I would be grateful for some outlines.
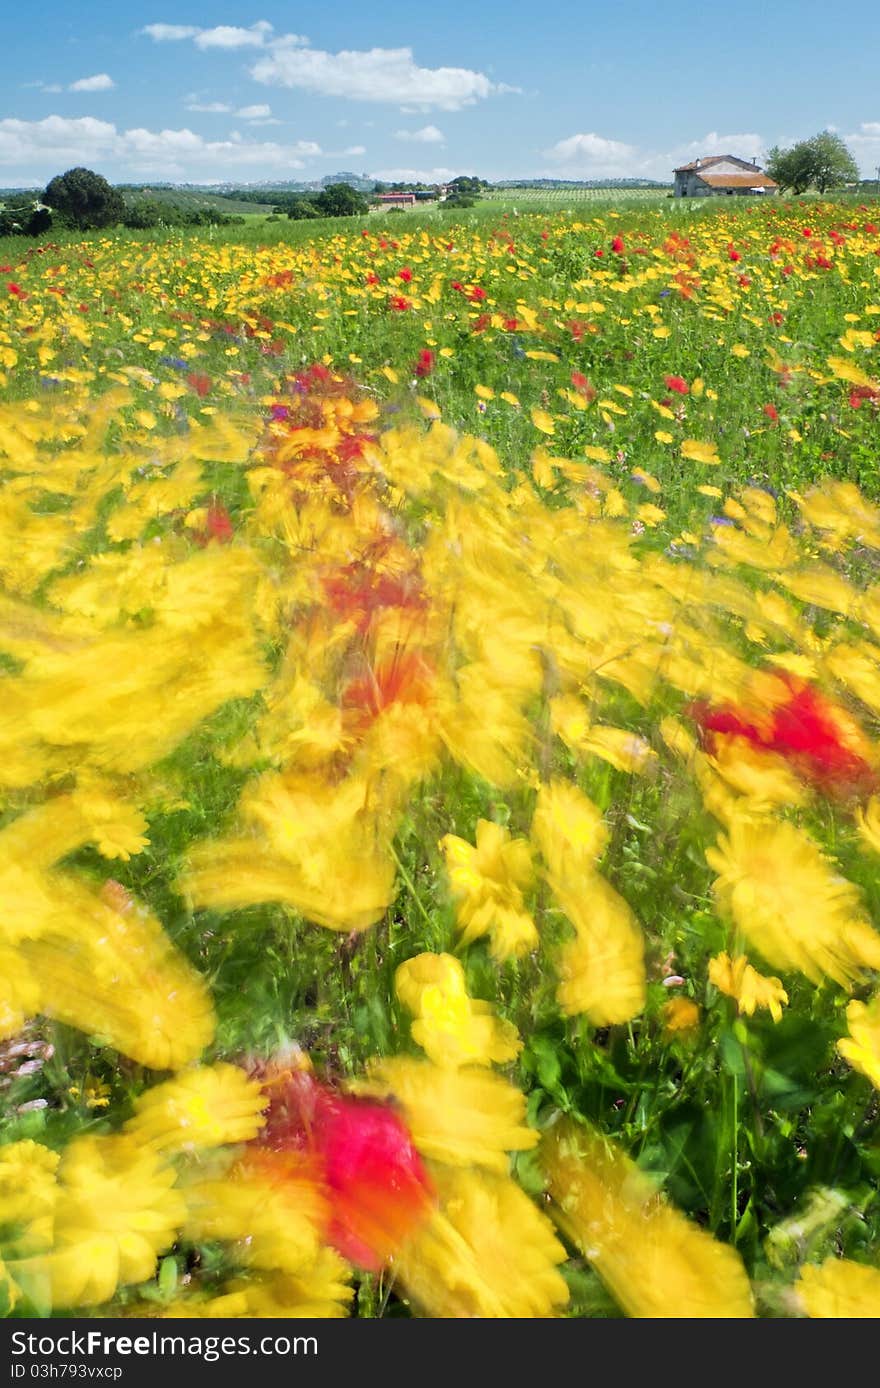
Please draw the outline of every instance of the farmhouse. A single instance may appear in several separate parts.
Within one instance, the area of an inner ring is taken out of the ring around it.
[[[389,193],[379,194],[376,199],[379,205],[386,207],[411,207],[415,205],[416,201],[416,194],[413,192],[391,192]]]
[[[778,185],[754,163],[729,155],[719,155],[705,158],[699,158],[675,169],[674,196],[679,197],[750,195],[772,194],[778,192]]]

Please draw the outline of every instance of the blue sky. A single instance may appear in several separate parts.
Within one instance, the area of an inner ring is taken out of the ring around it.
[[[20,5],[5,20],[8,75],[0,101],[0,186],[40,185],[72,165],[85,164],[114,181],[250,182],[312,178],[344,168],[381,177],[439,179],[466,172],[494,178],[549,174],[570,178],[639,175],[667,179],[674,164],[720,151],[750,157],[829,127],[842,134],[865,175],[875,176],[880,159],[880,7],[871,0],[851,0],[835,9],[822,0],[750,0],[731,6],[634,0],[514,5],[508,0],[449,0],[429,5],[387,0],[375,8],[342,0],[326,7],[203,0],[183,6],[152,0],[114,7],[43,0],[38,10]]]

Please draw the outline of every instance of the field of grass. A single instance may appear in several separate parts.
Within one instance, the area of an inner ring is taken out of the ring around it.
[[[135,206],[141,203],[161,203],[185,210],[193,209],[217,211],[227,215],[264,216],[273,213],[274,205],[271,201],[260,204],[193,189],[156,187],[151,189],[126,189],[124,195],[127,205]]]
[[[567,187],[540,187],[531,185],[520,187],[490,188],[480,195],[490,201],[511,202],[527,206],[533,203],[539,203],[557,207],[587,203],[612,201],[621,204],[664,198],[670,190],[662,187],[620,187],[612,185],[601,187],[571,185]]]
[[[482,202],[467,212],[101,235],[3,243],[0,288],[0,650],[6,697],[0,728],[0,1293],[11,1315],[844,1317],[880,1315],[880,884],[880,204],[702,205],[594,200],[570,212]]]

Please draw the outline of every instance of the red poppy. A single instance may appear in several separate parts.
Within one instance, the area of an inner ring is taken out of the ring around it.
[[[472,302],[482,302],[487,298],[487,294],[486,290],[479,286],[473,285],[466,296]]]
[[[689,392],[689,386],[682,376],[670,375],[664,377],[664,383],[667,389],[682,395],[687,395]]]
[[[210,391],[212,387],[212,381],[210,377],[204,374],[198,373],[191,373],[186,376],[187,383],[195,392],[199,397],[204,398]]]
[[[731,241],[728,245],[728,257],[730,261],[737,262],[741,259],[741,255],[735,248]]]
[[[431,1182],[406,1126],[390,1104],[345,1095],[318,1081],[310,1072],[288,1071],[269,1075],[265,1087],[269,1100],[264,1131],[248,1148],[246,1159],[277,1164],[298,1154],[311,1159],[312,1168],[325,1187],[329,1202],[330,1222],[326,1237],[344,1257],[375,1273],[393,1257],[406,1237],[429,1215],[435,1197]]]
[[[622,254],[624,251],[624,243],[623,239],[620,235],[616,235],[611,242],[611,250],[617,254]]]
[[[583,373],[576,371],[572,371],[570,379],[576,391],[582,395],[589,402],[596,398],[598,392],[591,384],[588,379]]]
[[[222,503],[214,502],[209,506],[206,519],[206,528],[209,538],[215,539],[221,543],[228,543],[233,537],[234,531],[232,522],[228,511]]]
[[[711,748],[717,735],[734,735],[744,738],[754,746],[782,755],[801,777],[826,793],[841,794],[874,790],[878,776],[858,750],[859,738],[846,714],[810,684],[786,672],[778,672],[778,678],[788,693],[766,715],[729,705],[714,708],[702,702],[692,705],[690,711],[701,730],[704,741]]]
[[[435,365],[435,357],[433,352],[426,348],[421,351],[413,369],[416,377],[423,378],[431,374]]]
[[[406,312],[411,306],[410,300],[401,295],[395,295],[390,298],[389,303],[389,307],[392,311],[399,312]]]
[[[778,422],[779,417],[777,409],[771,402],[763,406],[763,414],[774,424]]]
[[[398,273],[398,277],[405,283],[410,283],[413,278],[413,272],[411,268],[405,265]]]

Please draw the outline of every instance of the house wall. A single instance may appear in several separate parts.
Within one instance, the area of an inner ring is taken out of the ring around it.
[[[679,197],[709,196],[713,190],[699,179],[693,171],[675,173],[674,196]]]

